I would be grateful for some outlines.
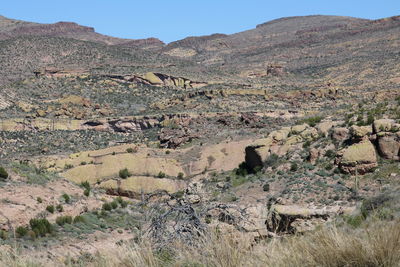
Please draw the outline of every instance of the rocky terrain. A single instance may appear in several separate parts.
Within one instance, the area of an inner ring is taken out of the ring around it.
[[[316,256],[322,248],[301,247],[302,239],[317,245],[320,235],[341,245],[360,242],[363,264],[349,261],[350,248],[342,249],[343,257],[331,256],[332,265],[320,261],[323,257],[307,258],[308,266],[398,266],[400,259],[395,257],[378,258],[375,239],[359,235],[362,229],[373,229],[377,235],[387,233],[374,230],[389,227],[393,233],[399,233],[400,129],[400,17],[371,20],[332,16],[286,17],[261,24],[254,29],[230,35],[218,34],[189,38],[166,44],[155,38],[140,40],[120,39],[99,34],[92,28],[71,23],[39,24],[0,17],[0,193],[0,263],[7,267],[18,256],[27,265],[32,261],[45,266],[223,266],[302,266],[301,250]],[[393,236],[393,255],[399,255],[400,235]],[[274,249],[293,252],[292,256],[275,256]],[[209,256],[209,251],[220,251],[212,244],[219,244],[228,250]]]

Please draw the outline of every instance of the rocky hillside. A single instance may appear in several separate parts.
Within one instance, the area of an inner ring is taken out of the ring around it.
[[[332,16],[308,16],[284,18],[261,24],[250,30],[231,35],[219,34],[186,38],[166,45],[157,39],[129,40],[100,35],[92,28],[68,22],[41,24],[0,18],[0,243],[1,249],[0,264],[10,265],[17,252],[46,266],[63,265],[74,266],[118,264],[142,245],[156,263],[130,261],[133,266],[190,266],[184,253],[192,254],[204,266],[275,266],[300,266],[301,256],[281,258],[271,252],[275,246],[283,251],[312,251],[312,247],[288,247],[297,244],[314,244],[321,234],[333,245],[338,266],[349,266],[348,254],[340,258],[343,244],[358,244],[365,249],[360,266],[393,266],[382,264],[371,236],[360,235],[360,229],[375,229],[388,224],[396,231],[399,217],[400,160],[400,128],[399,17],[371,20]],[[205,244],[219,245],[243,253],[235,262],[215,264],[208,261],[225,257],[205,256],[218,248],[208,248]],[[321,259],[309,257],[310,266],[324,266]],[[304,234],[304,239],[291,243],[291,234]],[[393,240],[393,255],[398,249],[400,240]],[[112,251],[112,263],[106,264],[107,251]],[[350,233],[354,241],[340,241]],[[268,251],[266,259],[257,250]],[[388,258],[391,264],[398,261],[397,257]]]

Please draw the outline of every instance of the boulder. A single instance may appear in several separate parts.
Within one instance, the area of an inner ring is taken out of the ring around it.
[[[364,137],[364,136],[371,135],[372,133],[372,126],[362,126],[353,125],[350,129],[350,133],[352,137],[352,138],[356,139],[360,139]]]
[[[305,130],[309,127],[307,124],[300,124],[302,125],[298,125],[292,126],[291,131],[292,134],[299,134]]]
[[[388,159],[396,160],[400,160],[400,131],[396,133],[386,133],[382,134],[380,133],[377,139],[377,148],[379,153],[383,158]]]
[[[373,144],[365,137],[360,143],[354,144],[345,149],[342,153],[343,153],[339,162],[339,166],[344,172],[354,174],[364,174],[374,169],[377,165],[377,156]]]
[[[286,140],[290,132],[291,128],[289,127],[283,127],[282,129],[275,131],[271,132],[269,136],[274,140],[277,141],[282,141]]]
[[[384,132],[388,132],[392,130],[392,125],[396,124],[395,123],[394,120],[388,119],[381,119],[379,120],[375,120],[373,124],[373,129],[374,133]]]
[[[315,128],[317,129],[318,133],[324,135],[322,136],[327,136],[329,132],[332,128],[333,126],[337,125],[337,122],[329,121],[325,121],[316,125]]]
[[[346,140],[350,137],[348,129],[343,127],[337,127],[339,128],[334,128],[332,134],[332,139],[339,142],[342,142]]]

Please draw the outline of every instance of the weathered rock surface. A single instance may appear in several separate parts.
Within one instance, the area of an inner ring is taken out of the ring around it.
[[[375,150],[375,148],[371,142],[365,137],[360,143],[357,143],[350,146],[340,153],[343,153],[339,161],[339,165],[341,169],[345,172],[353,174],[364,174],[372,170],[378,166],[377,161],[377,156]]]

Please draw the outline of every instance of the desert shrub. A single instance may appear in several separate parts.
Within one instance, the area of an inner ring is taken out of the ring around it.
[[[36,234],[38,236],[44,236],[49,233],[52,233],[53,231],[53,227],[47,219],[43,218],[41,219],[31,219],[29,223],[31,228]]]
[[[164,172],[160,171],[157,176],[159,178],[165,178],[166,176],[166,174]]]
[[[129,153],[133,153],[134,151],[134,149],[130,147],[126,149],[126,152]]]
[[[42,203],[43,201],[41,197],[37,197],[37,199],[36,199],[38,203]]]
[[[4,240],[8,239],[8,232],[4,230],[0,230],[0,239]]]
[[[90,195],[90,190],[89,189],[85,189],[83,194],[87,197]]]
[[[118,202],[114,200],[114,202],[113,200],[110,204],[112,208],[112,209],[116,209],[118,206]]]
[[[268,167],[273,167],[277,164],[279,160],[279,156],[276,154],[271,154],[264,163],[265,166]]]
[[[50,213],[54,213],[55,209],[54,205],[48,205],[46,208],[46,210]]]
[[[290,171],[294,172],[298,170],[298,164],[296,162],[292,162],[291,164]]]
[[[6,171],[4,167],[0,166],[0,179],[4,180],[8,178],[9,176],[8,172]]]
[[[125,168],[119,171],[119,177],[123,179],[125,179],[131,176],[132,174],[127,170],[129,169]]]
[[[62,205],[60,204],[59,203],[56,207],[56,210],[59,212],[63,212],[64,210]]]
[[[102,205],[102,209],[106,211],[111,211],[113,209],[110,203],[107,202]]]
[[[56,218],[56,223],[61,226],[65,225],[66,224],[72,224],[72,220],[73,221],[71,216],[65,215],[67,216],[60,216]]]
[[[322,121],[323,117],[321,116],[315,116],[313,117],[309,117],[304,119],[302,122],[306,123],[310,126],[312,127],[317,126],[315,125]]]
[[[177,178],[179,179],[183,179],[184,178],[184,174],[181,172],[179,172]]]
[[[64,169],[70,169],[74,167],[72,164],[65,164]]]
[[[73,221],[74,224],[79,223],[85,223],[86,221],[85,217],[79,215],[75,217]]]
[[[70,203],[71,199],[69,195],[65,193],[62,195],[62,196],[65,202],[66,203]]]
[[[325,157],[330,158],[334,158],[336,155],[335,151],[331,150],[327,150],[325,153]]]
[[[270,187],[269,183],[267,183],[263,185],[263,191],[265,192],[269,192],[270,188]]]
[[[17,235],[17,237],[22,237],[26,236],[27,232],[28,234],[28,230],[27,228],[23,226],[18,226],[20,227],[17,227],[15,231]]]
[[[86,189],[90,189],[90,183],[87,181],[85,181],[81,183],[81,187],[85,188]]]

